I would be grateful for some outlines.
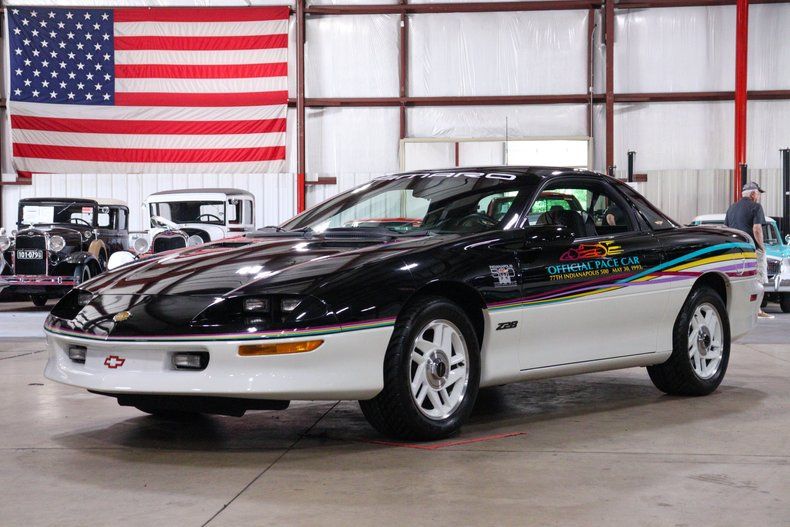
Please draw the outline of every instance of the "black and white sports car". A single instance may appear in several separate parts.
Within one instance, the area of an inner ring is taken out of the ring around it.
[[[249,409],[283,409],[293,399],[357,399],[370,424],[387,435],[430,440],[456,432],[472,410],[479,388],[517,381],[644,365],[657,388],[671,394],[704,395],[716,389],[725,374],[732,340],[755,326],[760,287],[755,278],[755,250],[748,237],[732,230],[678,226],[627,185],[601,174],[560,168],[496,167],[389,175],[339,195],[276,227],[131,263],[78,286],[58,303],[45,323],[49,346],[47,378],[106,395],[150,413],[213,413],[240,415]]]

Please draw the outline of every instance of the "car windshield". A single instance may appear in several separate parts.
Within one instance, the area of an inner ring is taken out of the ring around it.
[[[284,224],[282,228],[286,230],[309,229],[318,233],[333,229],[372,229],[404,234],[418,233],[481,232],[516,224],[515,212],[533,193],[537,182],[534,178],[504,173],[450,173],[396,174],[376,179],[313,208]]]
[[[152,227],[158,227],[153,217],[157,216],[178,224],[195,223],[204,223],[221,225],[225,225],[225,203],[221,201],[214,201],[210,202],[200,201],[176,201],[172,202],[150,203],[150,214],[152,217]]]
[[[19,215],[19,225],[74,224],[92,228],[94,224],[95,207],[89,203],[68,201],[57,202],[49,201],[34,203],[26,203],[20,204]]]
[[[768,245],[778,245],[781,243],[778,234],[776,226],[772,222],[764,225],[763,226],[764,242]]]

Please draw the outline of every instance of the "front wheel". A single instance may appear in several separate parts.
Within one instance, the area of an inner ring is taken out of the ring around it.
[[[32,295],[31,298],[32,301],[35,307],[42,307],[46,305],[48,298],[46,295]]]
[[[439,297],[425,297],[405,310],[395,327],[384,361],[384,388],[374,399],[360,402],[360,406],[369,423],[385,435],[414,440],[436,440],[456,433],[472,411],[478,391],[480,372],[479,346],[473,326],[462,309],[455,304]]]
[[[676,320],[673,333],[673,351],[669,359],[663,364],[647,367],[649,375],[656,388],[668,394],[697,396],[710,394],[717,388],[723,379],[727,368],[730,350],[730,331],[728,315],[722,299],[715,291],[707,287],[700,287],[691,292]]]
[[[783,313],[790,313],[790,294],[786,293],[782,293],[780,297],[780,307]]]

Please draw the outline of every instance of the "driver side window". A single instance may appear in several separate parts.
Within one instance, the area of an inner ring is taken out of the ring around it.
[[[613,235],[635,230],[623,199],[616,195],[608,186],[593,182],[583,182],[575,185],[562,184],[549,187],[538,196],[530,210],[528,217],[530,225],[562,225],[579,238]]]

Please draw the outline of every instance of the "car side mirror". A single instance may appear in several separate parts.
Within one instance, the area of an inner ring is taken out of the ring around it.
[[[786,244],[790,245],[790,234],[789,234],[785,236],[785,240],[784,238]]]

